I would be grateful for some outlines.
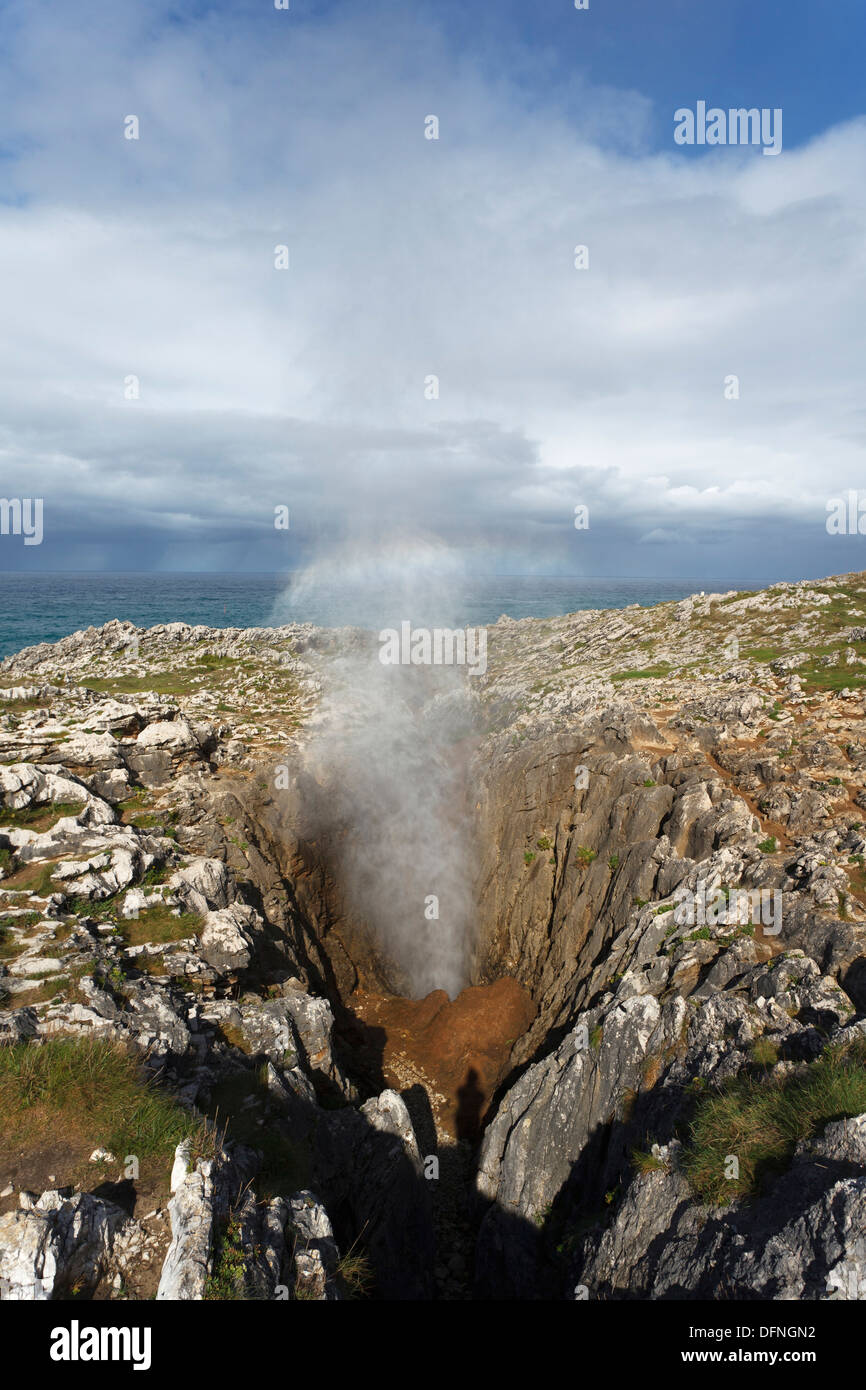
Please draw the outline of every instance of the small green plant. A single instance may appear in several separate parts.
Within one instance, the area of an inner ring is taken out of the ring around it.
[[[594,861],[597,856],[597,852],[586,846],[581,845],[577,847],[576,852],[578,863],[581,868],[586,868]]]
[[[526,850],[523,856],[525,865],[531,865],[536,857],[535,853],[532,851]]]
[[[548,836],[543,836],[536,841],[537,848],[543,851],[549,851],[552,847],[552,843]]]
[[[237,1301],[246,1299],[246,1257],[243,1246],[241,1229],[236,1219],[231,1217],[226,1228],[218,1239],[211,1272],[206,1281],[204,1295],[204,1300]]]
[[[549,1220],[552,1212],[552,1203],[549,1203],[537,1213],[533,1219],[535,1224],[539,1229],[543,1229]]]
[[[777,841],[774,836],[770,836],[759,843],[757,847],[760,852],[764,854],[774,854],[777,850]]]
[[[618,854],[613,853],[608,857],[608,866],[611,871],[617,871],[620,862]]]

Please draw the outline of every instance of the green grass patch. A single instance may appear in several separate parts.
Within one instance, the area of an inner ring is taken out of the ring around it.
[[[132,946],[148,943],[160,944],[168,943],[198,935],[203,926],[202,918],[195,912],[175,913],[170,907],[160,904],[140,911],[137,918],[118,917],[118,930],[126,944]]]
[[[117,893],[101,900],[94,901],[80,895],[67,895],[63,910],[67,914],[90,918],[101,922],[112,917],[119,918],[120,901]],[[62,891],[62,887],[59,883],[55,883],[54,891]]]
[[[134,1154],[142,1165],[155,1162],[165,1166],[167,1177],[176,1145],[186,1138],[204,1142],[204,1124],[184,1110],[172,1097],[143,1076],[138,1065],[122,1046],[101,1040],[57,1037],[38,1044],[18,1044],[0,1049],[0,1134],[13,1136],[17,1150],[51,1141],[53,1135],[82,1140],[85,1148],[103,1146],[119,1156]]]
[[[838,666],[816,667],[805,666],[798,669],[797,673],[802,679],[805,691],[838,691],[845,688],[856,689],[866,685],[866,676],[861,669],[847,666]]]
[[[723,607],[731,605],[742,600],[756,596],[759,591],[738,591],[736,594],[718,601],[718,606]]]
[[[221,674],[225,677],[237,662],[230,658],[214,658],[212,662],[203,658],[199,663],[181,669],[165,671],[152,671],[142,675],[127,675],[86,677],[83,681],[86,687],[98,693],[129,694],[139,694],[150,691],[167,696],[189,694],[202,689],[209,689],[219,683],[207,678]]]
[[[50,699],[29,698],[0,699],[0,714],[7,713],[21,713],[40,708],[50,708]]]
[[[0,980],[0,995],[3,999],[5,1007],[13,1007],[17,1009],[49,1003],[54,999],[63,996],[70,1000],[76,999],[80,1002],[84,1002],[77,987],[81,978],[90,973],[90,967],[81,965],[68,974],[52,976],[41,981],[28,990],[18,991],[6,998],[2,980]]]
[[[756,1196],[766,1180],[788,1168],[796,1144],[819,1133],[830,1120],[866,1112],[866,1040],[857,1040],[846,1047],[830,1047],[801,1073],[778,1079],[765,1075],[740,1075],[719,1090],[700,1096],[682,1161],[683,1170],[697,1195],[709,1204],[727,1203],[736,1197]],[[739,1178],[725,1178],[726,1163],[733,1154],[739,1160]]]
[[[79,802],[62,802],[33,805],[18,809],[4,807],[0,808],[0,828],[32,829],[37,830],[48,828],[62,818],[79,814],[84,804],[83,800]]]
[[[665,677],[671,669],[670,662],[662,662],[643,669],[631,669],[612,673],[610,678],[612,682],[643,679],[659,679]]]
[[[776,659],[782,655],[781,651],[777,648],[773,647],[764,647],[757,646],[743,648],[741,655],[745,658],[753,660],[760,663],[767,663]]]
[[[52,860],[27,865],[3,880],[3,889],[13,889],[20,892],[25,892],[35,897],[45,898],[54,893],[62,891],[62,887],[58,880],[53,880],[52,876],[60,860]]]

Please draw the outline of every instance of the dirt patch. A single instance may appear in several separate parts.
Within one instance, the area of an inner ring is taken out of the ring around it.
[[[536,1009],[527,991],[514,978],[504,977],[492,984],[467,988],[452,1002],[444,991],[435,991],[420,1001],[357,992],[350,1001],[354,1014],[377,1039],[381,1054],[381,1070],[386,1084],[398,1090],[421,1084],[427,1092],[439,1135],[472,1141],[479,1137],[487,1109],[497,1086],[507,1072],[511,1048],[535,1019]]]

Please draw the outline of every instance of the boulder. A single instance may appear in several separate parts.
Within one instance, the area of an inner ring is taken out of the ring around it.
[[[199,953],[206,962],[220,974],[235,974],[248,968],[252,957],[255,937],[262,924],[262,920],[252,907],[238,903],[229,907],[207,913],[199,944]]]
[[[130,1219],[120,1207],[87,1193],[70,1194],[52,1189],[37,1197],[21,1193],[23,1206],[0,1217],[0,1297],[11,1300],[39,1301],[71,1297],[73,1286],[79,1294],[90,1297],[110,1268],[114,1242]]]

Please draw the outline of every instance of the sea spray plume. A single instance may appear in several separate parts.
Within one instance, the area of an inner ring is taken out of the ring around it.
[[[394,971],[395,987],[415,998],[441,987],[453,997],[467,982],[471,943],[472,899],[470,842],[457,740],[468,724],[470,696],[457,687],[453,671],[432,673],[414,668],[383,668],[372,651],[343,659],[326,701],[321,735],[307,749],[308,768],[323,792],[329,819],[344,829],[337,869],[348,901],[369,927]]]
[[[317,784],[328,831],[340,830],[339,861],[334,867],[353,911],[363,918],[381,950],[396,990],[418,998],[440,987],[453,997],[467,984],[474,940],[472,825],[465,780],[476,702],[472,679],[465,666],[388,666],[381,663],[376,633],[381,624],[422,619],[452,625],[459,611],[456,566],[450,553],[435,544],[403,541],[385,554],[366,555],[359,548],[323,563],[294,585],[294,597],[313,593],[316,585],[334,585],[336,575],[348,576],[356,608],[368,600],[370,634],[362,641],[347,641],[343,654],[328,667],[317,729],[305,752],[306,768]]]
[[[320,552],[312,562],[291,576],[284,593],[276,601],[269,620],[273,625],[308,620],[331,627],[352,626],[378,631],[408,617],[418,626],[454,626],[460,620],[465,581],[462,562],[454,550],[431,539],[402,536],[395,539],[384,535],[380,541],[347,540]]]

